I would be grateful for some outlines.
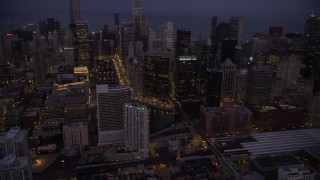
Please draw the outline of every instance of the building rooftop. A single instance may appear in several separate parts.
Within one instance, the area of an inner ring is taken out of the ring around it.
[[[282,170],[288,173],[293,172],[291,173],[305,171],[310,172],[310,171],[307,167],[302,164],[298,164],[296,165],[292,165],[280,167]]]
[[[130,103],[125,103],[125,106],[129,108],[132,108],[140,110],[147,110],[148,108],[144,105],[138,103],[132,102]]]
[[[312,147],[304,148],[303,150],[312,156],[316,159],[320,161],[320,146],[314,146]]]
[[[264,157],[256,158],[255,161],[259,163],[263,168],[276,167],[286,165],[300,164],[300,160],[299,162],[294,156],[290,155],[280,155],[278,156]]]
[[[38,115],[38,111],[34,110],[36,111],[25,111],[22,116],[25,117],[36,117]]]
[[[9,139],[16,137],[20,130],[20,128],[14,127],[10,129],[7,134],[7,138],[11,138]]]
[[[11,155],[13,154],[9,155],[0,160],[0,166],[16,166],[20,164],[19,159],[16,155]]]
[[[252,137],[257,141],[245,142],[240,143],[241,147],[234,149],[228,149],[223,152],[227,153],[242,151],[248,151],[250,155],[255,155],[272,154],[276,153],[295,152],[300,150],[304,148],[315,146],[320,146],[320,128],[315,129],[308,129],[294,130],[284,131],[272,132],[268,132],[253,134]]]
[[[78,156],[79,154],[79,149],[77,147],[73,146],[65,146],[61,152],[60,154],[64,155],[65,156],[70,156],[68,157],[73,156]]]

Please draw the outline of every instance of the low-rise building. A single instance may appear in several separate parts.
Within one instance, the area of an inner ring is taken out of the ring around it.
[[[277,130],[290,129],[301,128],[305,125],[306,121],[305,109],[298,107],[287,105],[275,105],[273,106],[257,106],[253,108],[253,123],[258,130]]]
[[[249,132],[251,127],[252,112],[245,107],[241,106],[234,106],[229,103],[224,103],[223,107],[208,107],[200,106],[200,128],[208,137],[228,135],[239,134],[245,134]]]
[[[89,143],[88,130],[88,126],[86,123],[82,123],[81,122],[77,123],[71,123],[63,125],[63,137],[64,145],[69,146],[77,146],[81,149],[85,148]]]
[[[257,172],[264,176],[267,179],[277,179],[278,175],[278,168],[283,166],[292,165],[297,165],[302,163],[292,155],[286,154],[288,155],[276,155],[272,156],[260,157],[250,159],[249,166],[250,166],[250,170],[256,171]]]
[[[32,109],[26,109],[24,113],[22,114],[21,121],[21,125],[25,127],[31,126],[35,126],[38,123],[39,119],[39,114],[40,110],[39,108],[36,108]]]

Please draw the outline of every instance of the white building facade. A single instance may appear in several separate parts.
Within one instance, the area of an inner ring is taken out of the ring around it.
[[[293,165],[280,167],[278,170],[278,180],[314,180],[315,176],[315,173],[310,171],[308,168],[301,164],[297,165]]]
[[[137,150],[139,153],[136,155],[141,157],[139,158],[147,158],[149,155],[149,112],[147,107],[143,105],[141,105],[137,103],[126,103],[124,106],[124,127],[125,141],[125,145],[131,150]]]
[[[64,145],[66,146],[70,146],[77,145],[82,149],[89,144],[88,130],[88,126],[87,123],[79,122],[77,123],[71,123],[63,125],[63,137]]]

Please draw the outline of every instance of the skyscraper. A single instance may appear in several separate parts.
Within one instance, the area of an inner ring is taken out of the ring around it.
[[[215,69],[208,69],[206,70],[205,91],[205,105],[208,107],[218,107],[220,106],[221,98],[222,74],[221,70]]]
[[[70,20],[72,24],[75,24],[76,22],[81,20],[80,13],[80,0],[70,0]]]
[[[234,17],[234,16],[230,18],[230,39],[233,39],[237,41],[237,45],[240,46],[242,43],[243,24],[243,18],[241,16],[237,17]]]
[[[148,109],[146,106],[135,103],[126,103],[124,106],[124,124],[125,144],[129,149],[134,151],[138,151],[138,155],[142,158],[147,158],[149,155],[149,114]]]
[[[254,65],[254,64],[249,66],[248,70],[247,83],[248,83],[247,88],[247,96],[246,100],[251,104],[265,104],[269,102],[271,92],[272,74],[273,70],[271,65],[269,64],[258,64]]]
[[[181,56],[186,55],[190,55],[190,46],[191,32],[190,30],[182,29],[178,29],[177,32],[176,49],[176,57],[179,58]]]
[[[312,13],[309,17],[306,22],[304,33],[304,35],[308,37],[313,36],[320,36],[320,16],[317,17],[317,16]]]
[[[47,31],[49,32],[53,32],[55,28],[55,19],[53,18],[47,18]]]
[[[133,0],[133,16],[134,32],[134,39],[136,40],[140,39],[142,31],[142,0]]]
[[[47,26],[47,25],[46,21],[39,21],[39,34],[42,35],[46,35],[48,31]]]
[[[78,21],[76,22],[75,37],[75,55],[76,65],[88,65],[90,61],[91,57],[90,56],[89,34],[88,29],[88,22],[86,21]]]
[[[118,80],[117,72],[115,66],[114,61],[110,59],[105,56],[99,56],[97,60],[96,70],[95,75],[95,80],[96,84],[107,84],[110,86],[115,86],[119,84],[119,78]]]
[[[129,54],[129,48],[131,44],[132,46],[134,39],[134,33],[133,24],[131,23],[124,23],[122,27],[121,40],[121,52],[122,56],[124,59],[128,58]],[[126,62],[125,65],[126,66]],[[128,67],[124,67],[126,68]]]
[[[168,99],[169,95],[169,58],[165,58],[158,55],[152,55],[150,54],[145,57],[145,87],[145,92],[147,96],[151,97],[155,97],[159,98],[164,101]]]
[[[123,143],[123,123],[123,108],[124,104],[130,101],[131,97],[131,91],[129,87],[123,86],[110,87],[106,84],[96,85],[97,97],[97,105],[98,127],[98,136],[99,144],[102,145],[119,143]]]
[[[120,24],[120,20],[119,13],[115,13],[114,16],[114,20],[115,26],[118,26],[118,28]]]
[[[222,72],[222,81],[221,94],[221,98],[230,98],[235,99],[236,94],[236,90],[237,84],[236,85],[237,79],[237,67],[235,64],[234,65],[230,59],[226,59],[225,61],[220,64],[220,68]]]
[[[173,22],[171,21],[169,21],[163,25],[162,26],[161,38],[163,46],[164,49],[168,49],[173,50],[174,42],[173,26]]]
[[[196,64],[197,60],[196,56],[180,56],[177,60],[175,75],[174,77],[175,79],[176,98],[181,101],[188,102],[194,101],[196,98],[196,83],[197,79],[196,72]]]

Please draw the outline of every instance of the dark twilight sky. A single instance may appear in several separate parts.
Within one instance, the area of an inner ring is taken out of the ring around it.
[[[207,36],[210,29],[210,16],[218,16],[219,22],[228,20],[231,16],[244,16],[244,31],[249,34],[258,31],[262,31],[266,32],[269,26],[283,26],[285,32],[298,32],[302,33],[305,21],[313,10],[316,15],[320,15],[320,0],[143,0],[143,13],[146,17],[146,21],[156,32],[160,30],[160,25],[169,20],[173,20],[175,28],[190,28],[195,34],[202,33]],[[69,14],[69,0],[0,0],[0,32],[4,32],[5,22],[10,21],[15,25],[19,24],[34,23],[38,27],[38,21],[51,17],[61,21],[62,25],[66,26],[70,19]],[[81,12],[82,20],[88,20],[89,22],[91,31],[96,31],[104,24],[113,25],[113,18],[112,14],[119,11],[121,21],[131,21],[132,0],[80,0],[81,4]]]

